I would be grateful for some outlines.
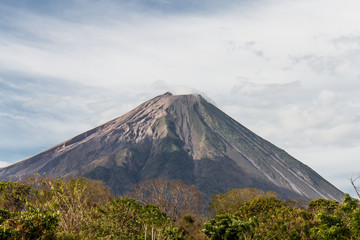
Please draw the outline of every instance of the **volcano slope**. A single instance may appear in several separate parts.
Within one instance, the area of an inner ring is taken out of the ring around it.
[[[321,198],[341,200],[343,193],[336,188],[314,171],[279,148],[258,136],[237,122],[199,95],[173,95],[169,93],[165,93],[142,104],[124,115],[86,132],[32,157],[7,167],[0,169],[0,180],[18,180],[37,173],[59,177],[69,177],[82,176],[105,181],[115,194],[122,194],[132,189],[133,184],[156,178],[179,179],[188,184],[196,185],[207,199],[211,195],[225,192],[230,189],[252,187],[266,191],[270,190],[279,194],[282,199],[295,198],[302,198],[307,200]]]

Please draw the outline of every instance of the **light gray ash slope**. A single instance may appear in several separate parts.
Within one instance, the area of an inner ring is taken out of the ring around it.
[[[253,187],[264,190],[271,190],[280,194],[282,198],[300,198],[309,199],[324,198],[341,200],[343,193],[336,188],[308,167],[295,159],[284,151],[258,136],[228,116],[199,95],[174,95],[167,93],[141,104],[133,110],[122,116],[60,144],[35,156],[5,168],[0,169],[0,180],[17,180],[36,173],[52,175],[56,177],[79,176],[84,176],[105,181],[115,193],[120,194],[130,190],[133,184],[145,180],[159,177],[173,179],[180,179],[187,183],[196,185],[207,197],[213,194],[217,194],[235,188]]]

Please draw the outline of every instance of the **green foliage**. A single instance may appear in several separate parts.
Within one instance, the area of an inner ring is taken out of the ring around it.
[[[257,197],[246,203],[236,212],[237,215],[242,217],[243,218],[249,218],[255,216],[262,215],[266,214],[266,216],[274,214],[285,207],[285,204],[280,200],[274,197]]]
[[[235,215],[244,221],[255,217],[258,223],[257,227],[252,230],[252,233],[255,239],[262,239],[266,238],[277,239],[307,239],[309,234],[306,230],[309,226],[308,219],[312,217],[301,209],[289,207],[280,200],[273,197],[258,197],[244,204]]]
[[[276,197],[277,195],[273,192],[270,191],[266,192],[253,188],[247,188],[243,189],[234,189],[227,192],[223,194],[214,195],[211,197],[212,199],[209,205],[209,210],[213,216],[220,214],[229,213],[234,213],[238,211],[240,207],[241,207],[247,202],[257,197]]]
[[[316,199],[318,200],[313,200],[309,202],[308,206],[308,210],[315,213],[320,211],[323,212],[330,214],[334,213],[335,209],[337,209],[340,203],[339,202],[335,200],[321,199]]]
[[[230,212],[223,214],[219,214],[204,224],[203,232],[211,239],[300,239],[317,239],[360,239],[360,209],[358,200],[345,195],[342,203],[332,200],[321,199],[310,201],[306,209],[296,203],[290,202],[285,203],[273,197],[256,197],[243,203],[235,213],[233,208],[228,208]]]
[[[349,194],[345,194],[342,205],[340,207],[340,211],[346,214],[352,213],[353,211],[359,207],[359,200],[355,199],[356,198],[351,198]]]
[[[58,214],[52,213],[46,211],[42,211],[38,209],[20,212],[10,212],[5,209],[0,209],[1,220],[0,227],[0,239],[56,239],[56,228],[58,224]]]
[[[129,198],[115,198],[114,200],[99,208],[98,215],[95,221],[91,227],[88,236],[98,239],[152,239],[153,235],[157,239],[183,239],[178,228],[174,227],[164,213],[159,210],[155,205],[142,205],[138,202]]]
[[[158,180],[151,182],[138,189],[136,196],[142,202],[129,198],[116,198],[111,195],[108,188],[102,182],[83,178],[78,178],[66,180],[47,177],[34,177],[21,183],[0,181],[0,239],[127,239],[135,239],[139,240],[152,239],[183,239],[198,240],[203,239],[230,240],[234,239],[315,240],[351,240],[360,239],[360,208],[358,200],[345,195],[342,203],[332,200],[321,199],[310,201],[307,207],[303,207],[303,202],[291,200],[284,202],[278,199],[270,192],[266,193],[255,189],[238,189],[214,196],[209,206],[211,219],[207,219],[199,213],[201,200],[196,189],[192,186],[186,186],[179,182],[170,182]]]
[[[166,214],[160,211],[158,207],[149,204],[143,205],[133,199],[125,198],[115,198],[110,194],[109,189],[103,182],[82,178],[77,178],[68,180],[37,176],[27,179],[22,183],[8,182],[0,182],[0,235],[0,239],[117,239],[183,239],[181,230],[170,221]]]
[[[30,180],[34,190],[34,195],[32,200],[29,204],[30,206],[60,214],[58,234],[61,238],[81,237],[84,229],[88,223],[92,221],[93,214],[100,205],[110,199],[111,195],[110,196],[109,188],[105,186],[103,182],[82,178],[77,178],[68,180],[62,179],[54,179],[50,177],[43,177]]]
[[[31,193],[29,185],[16,182],[12,182],[0,181],[0,208],[4,208],[9,210],[12,211],[19,211],[23,210],[26,206],[26,202]]]
[[[316,205],[312,200],[309,204],[309,209],[314,211],[314,204],[319,211],[315,214],[315,226],[312,230],[312,236],[316,239],[360,239],[360,227],[359,204],[358,200],[350,197],[350,195],[346,194],[343,199],[343,203],[327,200],[315,201]],[[319,202],[323,203],[319,207]]]
[[[358,208],[357,207],[350,215],[350,230],[353,235],[358,236],[358,239],[360,239],[360,209]]]
[[[317,220],[318,226],[314,227],[312,230],[312,235],[317,239],[321,240],[340,239],[338,240],[346,239],[350,239],[350,231],[345,224],[342,218],[341,217],[337,216],[328,215],[324,213],[320,213],[316,215],[315,220]]]
[[[185,215],[181,220],[181,221],[176,222],[177,226],[179,226],[180,231],[183,233],[186,238],[187,239],[191,240],[195,240],[208,239],[205,235],[202,230],[204,221],[206,221],[203,217],[199,216]]]
[[[241,240],[245,239],[249,239],[253,237],[253,230],[258,223],[256,218],[250,218],[249,221],[242,221],[236,216],[229,214],[216,215],[215,219],[212,219],[204,224],[203,232],[209,237],[214,240],[228,240],[237,239]]]
[[[0,239],[55,239],[59,217],[57,213],[30,207],[31,203],[30,201],[33,200],[33,193],[29,184],[8,181],[10,182],[0,181]]]

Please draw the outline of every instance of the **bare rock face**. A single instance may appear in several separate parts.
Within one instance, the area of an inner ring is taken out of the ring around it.
[[[223,193],[232,188],[242,188],[253,187],[267,191],[271,190],[276,192],[283,198],[302,198],[307,200],[321,198],[341,200],[343,193],[336,188],[311,169],[292,157],[284,151],[258,136],[231,118],[199,95],[173,95],[169,93],[165,93],[146,102],[124,115],[62,143],[37,155],[5,168],[0,169],[0,180],[17,180],[36,173],[61,177],[82,176],[105,181],[111,188],[115,194],[121,194],[131,190],[133,184],[149,179],[157,178],[180,179],[186,183],[195,185],[208,197],[213,194]]]

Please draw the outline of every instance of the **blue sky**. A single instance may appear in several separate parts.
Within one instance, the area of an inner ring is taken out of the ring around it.
[[[167,91],[175,93],[201,93],[229,115],[259,135],[272,142],[315,170],[343,191],[348,192],[352,189],[349,178],[360,174],[359,156],[360,152],[360,53],[360,21],[358,1],[350,0],[345,4],[335,0],[309,0],[287,1],[283,0],[227,1],[171,1],[167,0],[99,1],[71,0],[59,1],[9,1],[0,2],[0,163],[4,166],[34,155],[65,140],[123,114],[144,101]]]

